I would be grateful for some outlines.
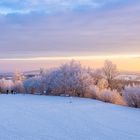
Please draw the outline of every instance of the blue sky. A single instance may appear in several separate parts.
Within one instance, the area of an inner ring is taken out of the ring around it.
[[[140,9],[140,1],[128,0],[22,0],[0,0],[0,60],[7,59],[20,59],[24,58],[26,59],[30,58],[47,57],[55,57],[88,56],[125,55],[140,55],[140,15],[139,17]]]
[[[0,5],[0,13],[3,14],[10,14],[15,13],[24,14],[28,14],[32,12],[41,12],[49,14],[56,12],[62,11],[64,12],[69,10],[73,11],[74,10],[83,10],[91,8],[91,9],[105,7],[103,6],[113,3],[117,3],[121,1],[119,0],[23,0],[25,1],[19,0],[1,0]],[[125,1],[127,0],[123,0]]]

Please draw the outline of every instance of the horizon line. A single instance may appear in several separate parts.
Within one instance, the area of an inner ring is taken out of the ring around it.
[[[31,57],[21,58],[23,57],[19,58],[21,57],[17,58],[0,58],[0,61],[28,61],[26,60],[30,61],[34,61],[49,60],[70,60],[74,59],[79,60],[84,60],[99,59],[118,59],[123,58],[121,59],[136,58],[140,58],[140,54],[132,54],[134,55],[130,54],[121,55],[123,54],[119,55],[99,55],[91,56],[93,55],[87,56],[62,56],[58,57],[60,56],[56,57],[51,56],[49,57],[39,57],[41,56],[37,57]]]

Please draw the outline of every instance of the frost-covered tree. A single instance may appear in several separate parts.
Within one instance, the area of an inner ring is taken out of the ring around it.
[[[20,93],[24,92],[23,82],[23,78],[24,80],[23,74],[18,71],[16,71],[13,76],[13,80],[14,86],[13,84],[12,90],[15,92]]]
[[[48,72],[46,75],[46,88],[47,92],[53,94],[53,95],[68,94],[72,96],[81,96],[83,97],[89,87],[92,83],[92,80],[87,70],[88,69],[83,68],[79,62],[73,60],[73,61],[70,62],[63,65],[56,69],[51,72]]]
[[[13,87],[12,88],[13,92],[19,93],[23,93],[24,92],[23,81],[15,81],[17,82],[13,83]]]
[[[42,82],[40,77],[33,77],[35,78],[30,78],[23,81],[23,85],[26,93],[31,93],[32,94],[37,93],[41,93],[42,89],[41,88],[41,84]]]
[[[133,107],[140,108],[140,86],[136,86],[135,85],[131,86],[125,86],[125,88],[123,92],[123,97],[126,102],[128,105],[128,106]]]
[[[88,67],[86,70],[88,74],[89,74],[92,79],[94,83],[94,85],[97,85],[98,81],[102,79],[103,79],[102,70],[100,69],[95,69]]]
[[[110,61],[106,60],[104,64],[103,71],[103,75],[108,82],[110,88],[113,89],[113,84],[115,80],[115,79],[118,74],[117,66]]]
[[[107,80],[102,78],[103,79],[99,79],[97,85],[97,87],[100,89],[98,90],[103,90],[109,87],[107,86],[109,85]]]
[[[13,76],[13,81],[14,83],[18,81],[22,81],[23,79],[23,74],[18,71],[15,71],[14,75]]]

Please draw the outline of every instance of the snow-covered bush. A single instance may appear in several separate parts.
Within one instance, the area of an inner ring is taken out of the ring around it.
[[[75,61],[71,61],[70,63],[67,63],[63,65],[59,68],[47,73],[46,75],[46,79],[45,81],[46,85],[46,89],[47,93],[54,95],[68,94],[72,96],[77,96],[84,97],[85,95],[89,90],[88,90],[91,84],[92,86],[92,84],[93,79],[90,76],[87,70],[88,69],[83,68],[80,63]]]
[[[99,79],[97,85],[97,87],[100,89],[98,90],[102,90],[108,88],[109,85],[107,80],[102,78],[103,79]]]
[[[97,86],[93,85],[89,87],[87,91],[84,95],[84,97],[88,98],[97,99],[98,97],[99,92],[99,88]]]
[[[12,79],[13,83],[12,91],[18,93],[23,93],[24,92],[23,81],[23,74],[18,71],[17,70],[14,74]]]
[[[97,85],[98,81],[104,78],[102,74],[102,70],[101,69],[97,69],[95,70],[90,68],[86,69],[88,70],[88,73],[94,82],[94,85]]]
[[[128,106],[133,107],[140,108],[140,86],[126,86],[123,92],[123,97],[126,102]]]
[[[98,99],[102,101],[111,103],[121,105],[125,105],[125,101],[124,103],[122,96],[120,96],[120,94],[115,90],[111,91],[110,89],[105,89],[101,91],[100,91],[98,95]]]
[[[0,80],[0,91],[1,93],[5,92],[6,88],[6,80],[4,78]]]
[[[74,62],[69,63],[71,64],[65,64],[63,65],[59,68],[55,69],[50,72],[46,74],[46,79],[45,84],[46,82],[46,87],[47,93],[49,93],[53,95],[70,94],[72,94],[76,96],[75,94],[77,94],[75,90],[76,88],[76,77],[78,76],[78,72],[79,72],[81,66],[78,64]]]
[[[10,92],[10,89],[11,91],[14,85],[13,81],[11,80],[7,80],[3,78],[0,80],[0,92],[2,93],[6,93],[8,89]]]
[[[33,77],[35,78],[30,78],[25,80],[23,83],[24,88],[26,93],[32,93],[30,94],[39,93],[37,92],[41,93],[42,84],[41,86],[42,82],[40,77]]]
[[[13,92],[19,93],[23,93],[24,91],[23,81],[16,81],[15,83],[14,81],[12,88]]]

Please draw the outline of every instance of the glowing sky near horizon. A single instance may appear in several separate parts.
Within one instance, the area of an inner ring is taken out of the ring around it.
[[[93,67],[98,67],[102,66],[105,59],[110,59],[119,66],[120,70],[140,71],[140,15],[139,17],[140,9],[140,1],[124,0],[54,0],[1,0],[0,3],[0,71],[12,71],[18,67],[19,69],[26,70],[36,69],[40,67],[45,67],[54,66],[63,61],[63,60],[74,59],[80,60],[83,64],[91,66],[97,65]]]

